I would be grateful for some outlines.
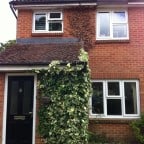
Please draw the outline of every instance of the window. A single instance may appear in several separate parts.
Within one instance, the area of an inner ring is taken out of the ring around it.
[[[97,39],[103,40],[118,39],[128,39],[128,19],[127,12],[125,11],[98,11],[97,14]]]
[[[62,12],[42,12],[40,13],[35,13],[34,15],[34,19],[33,32],[50,32],[48,33],[53,32],[63,32],[63,19]]]
[[[93,94],[90,101],[91,107],[90,112],[91,116],[110,117],[132,117],[139,116],[139,94],[138,81],[136,80],[113,80],[106,80],[102,81],[102,80],[100,81],[94,81],[92,82]]]

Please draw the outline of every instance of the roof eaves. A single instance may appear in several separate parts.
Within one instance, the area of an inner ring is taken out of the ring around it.
[[[46,65],[40,65],[42,64],[38,65],[21,65],[23,64],[15,65],[17,64],[9,65],[1,65],[0,63],[0,72],[16,71],[18,72],[19,71],[30,71],[43,69],[47,69],[48,68],[48,64]],[[66,64],[71,63],[72,66],[80,65],[84,65],[86,68],[87,62],[75,61],[71,62],[61,62],[60,65],[63,66],[68,65]]]
[[[38,0],[34,0],[36,1],[31,0],[27,1],[29,0],[14,0],[8,3],[11,3],[9,4],[16,5],[36,5],[51,4],[67,4],[82,3],[95,3],[98,1],[96,0],[40,0],[42,1]]]
[[[144,4],[144,0],[136,0],[138,1],[133,0],[129,0],[128,3],[128,5],[138,5],[143,6]]]
[[[8,66],[6,67],[15,66],[29,66],[27,67],[34,66],[47,66],[52,62],[40,62],[38,63],[7,63],[9,64],[4,63],[0,63],[0,67],[3,66]],[[59,64],[63,66],[68,64],[69,63],[74,66],[77,65],[83,64],[87,62],[78,61],[80,60],[76,60],[74,61],[58,61],[61,63]]]

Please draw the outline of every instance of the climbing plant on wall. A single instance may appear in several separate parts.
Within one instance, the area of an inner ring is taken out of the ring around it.
[[[82,48],[79,56],[80,62],[74,63],[70,63],[64,64],[58,61],[54,61],[50,63],[47,69],[43,70],[35,71],[38,75],[38,83],[40,94],[40,99],[39,120],[39,124],[38,128],[39,132],[43,139],[46,144],[88,144],[88,136],[87,132],[88,124],[88,111],[89,107],[88,105],[89,97],[91,94],[91,86],[89,70],[88,63],[88,57],[86,52]],[[47,97],[49,100],[49,104],[44,104],[41,100],[43,97]]]
[[[93,47],[93,46],[95,42],[95,18],[94,20],[95,14],[95,9],[94,7],[90,7],[78,6],[80,7],[75,7],[67,10],[68,15],[67,18],[69,22],[70,29],[69,30],[70,34],[74,36],[75,37],[79,38],[82,42],[83,40],[84,45],[84,49],[87,50]],[[94,10],[94,14],[93,12]]]

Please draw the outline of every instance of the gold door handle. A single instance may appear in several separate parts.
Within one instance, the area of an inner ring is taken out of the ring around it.
[[[14,120],[25,120],[25,116],[14,116]]]

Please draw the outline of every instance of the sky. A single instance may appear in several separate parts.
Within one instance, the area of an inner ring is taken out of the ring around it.
[[[16,39],[16,19],[9,6],[9,1],[12,1],[10,0],[0,0],[0,43],[6,43],[7,41]]]

